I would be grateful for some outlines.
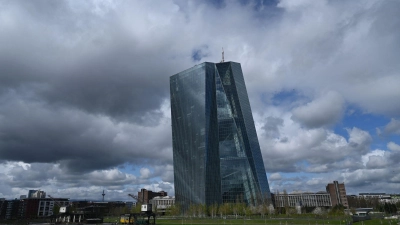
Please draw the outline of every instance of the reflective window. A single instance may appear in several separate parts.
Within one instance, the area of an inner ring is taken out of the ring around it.
[[[240,63],[227,62],[225,63],[203,63],[170,77],[171,107],[171,113],[173,144],[175,190],[176,202],[187,209],[190,204],[207,204],[242,201],[253,205],[262,196],[270,197],[270,192],[253,119],[242,72]]]

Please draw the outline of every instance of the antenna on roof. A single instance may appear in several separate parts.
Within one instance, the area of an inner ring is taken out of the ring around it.
[[[221,63],[225,62],[224,61],[224,49],[222,47],[222,58]]]

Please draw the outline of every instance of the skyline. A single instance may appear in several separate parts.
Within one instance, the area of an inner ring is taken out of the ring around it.
[[[0,1],[0,112],[0,198],[12,199],[34,189],[40,189],[54,197],[74,196],[78,199],[94,199],[106,189],[106,199],[130,201],[129,193],[136,193],[142,188],[154,191],[163,190],[173,195],[172,141],[169,94],[169,76],[203,62],[220,62],[222,46],[226,61],[240,62],[242,67],[271,193],[276,190],[299,191],[319,191],[334,180],[345,183],[348,195],[366,192],[400,193],[400,185],[400,92],[400,66],[398,62],[400,43],[399,19],[400,2],[375,0],[346,1],[274,0],[193,1],[175,0],[153,1],[129,1],[95,0],[82,2],[72,1]]]

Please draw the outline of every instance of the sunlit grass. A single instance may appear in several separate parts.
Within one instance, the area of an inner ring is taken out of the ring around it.
[[[222,224],[231,225],[246,225],[244,224],[253,225],[346,225],[353,220],[349,217],[323,218],[308,217],[304,215],[303,216],[286,218],[282,217],[266,218],[265,219],[259,218],[246,218],[248,219],[240,218],[236,219],[232,218],[228,219],[214,218],[194,218],[182,217],[174,218],[163,216],[156,218],[156,224],[161,225],[196,225],[200,224],[213,225],[218,225]],[[352,224],[354,225],[397,225],[398,221],[396,220],[373,219],[374,220],[363,221]],[[112,217],[108,218],[104,218],[104,222],[113,222],[118,221],[117,217]]]

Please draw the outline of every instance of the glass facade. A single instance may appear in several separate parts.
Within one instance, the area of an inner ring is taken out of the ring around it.
[[[203,204],[210,205],[216,203],[243,201],[249,204],[256,204],[259,199],[270,198],[270,192],[247,93],[240,64],[232,62],[216,63],[205,62],[170,77],[171,109],[175,189],[176,202],[185,208],[192,204]]]

